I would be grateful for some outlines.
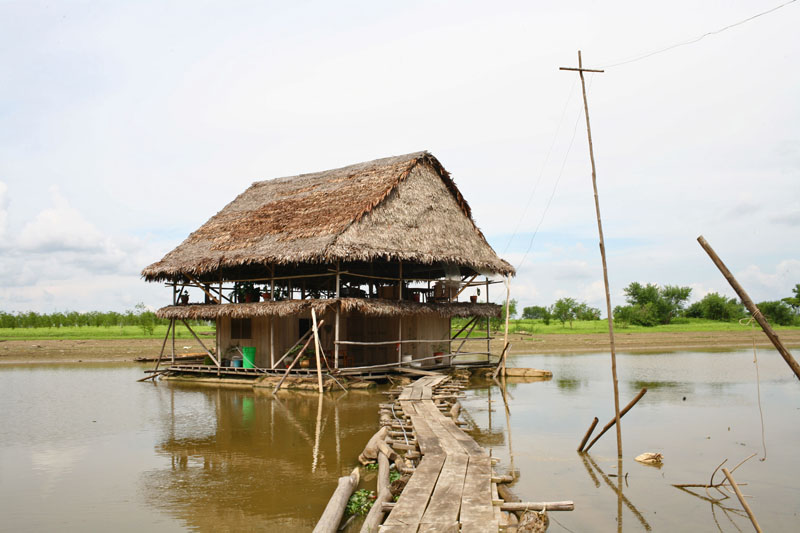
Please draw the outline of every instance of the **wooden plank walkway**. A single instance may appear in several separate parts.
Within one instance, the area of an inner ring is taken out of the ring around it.
[[[493,505],[492,466],[487,452],[457,426],[454,421],[443,414],[433,400],[434,389],[448,385],[449,376],[438,375],[424,377],[403,388],[397,400],[405,418],[411,423],[422,457],[420,462],[392,510],[380,528],[380,532],[498,532],[497,508]]]

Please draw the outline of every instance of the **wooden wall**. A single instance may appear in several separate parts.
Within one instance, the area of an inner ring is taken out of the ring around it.
[[[299,338],[299,320],[312,318],[308,316],[274,317],[252,317],[251,339],[231,339],[231,319],[224,317],[217,320],[217,342],[222,356],[227,357],[228,349],[233,346],[256,346],[256,366],[267,369],[270,365],[270,322],[274,321],[274,340],[275,360],[281,357]],[[340,339],[367,342],[392,341],[398,339],[400,318],[394,317],[374,317],[354,313],[340,316]],[[402,319],[403,330],[402,339],[442,339],[441,347],[446,354],[449,350],[450,323],[448,318],[425,316],[407,316]],[[362,346],[342,345],[340,351],[349,366],[360,366],[372,364],[394,363],[398,361],[397,346],[393,344],[380,346]],[[331,311],[317,318],[326,321],[320,332],[320,343],[331,362],[334,350],[334,338],[335,313]],[[402,345],[402,355],[411,355],[415,359],[430,357],[439,346],[432,344],[406,344]],[[308,353],[313,356],[313,348]]]

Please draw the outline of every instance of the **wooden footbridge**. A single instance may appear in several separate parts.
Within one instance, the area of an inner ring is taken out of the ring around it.
[[[465,386],[447,375],[418,371],[427,375],[399,390],[388,392],[396,397],[392,403],[381,404],[381,429],[372,438],[359,458],[364,464],[378,460],[378,497],[362,526],[361,533],[452,532],[498,532],[500,528],[511,524],[509,512],[520,513],[523,521],[538,521],[543,517],[530,511],[562,511],[574,509],[573,502],[512,502],[513,494],[504,489],[505,502],[498,495],[498,483],[513,482],[512,476],[497,476],[493,470],[494,459],[466,433],[462,431],[456,421],[460,404],[456,401]],[[359,482],[359,472],[356,468],[351,475],[339,479],[339,485],[315,529],[315,533],[331,533],[337,531],[348,498]],[[397,470],[410,475],[396,503],[390,502],[393,489],[388,488],[390,460],[394,460]],[[395,450],[407,450],[403,459]]]
[[[492,505],[498,499],[496,486],[492,483],[492,460],[486,451],[458,427],[454,421],[441,412],[434,399],[445,396],[453,397],[458,389],[446,386],[450,376],[424,376],[403,389],[397,401],[403,416],[410,424],[422,457],[412,476],[380,529],[387,533],[417,531],[421,532],[444,531],[479,532],[498,531],[501,507]]]

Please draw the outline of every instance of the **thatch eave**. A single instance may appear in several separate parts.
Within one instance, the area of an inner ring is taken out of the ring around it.
[[[163,319],[194,320],[214,320],[222,317],[239,318],[299,316],[310,312],[312,307],[319,314],[339,306],[343,313],[358,313],[370,316],[380,316],[384,317],[426,315],[446,317],[500,317],[501,305],[491,303],[451,302],[435,303],[425,303],[379,299],[347,298],[338,299],[293,300],[230,304],[201,304],[173,305],[161,308],[156,313],[157,317]]]

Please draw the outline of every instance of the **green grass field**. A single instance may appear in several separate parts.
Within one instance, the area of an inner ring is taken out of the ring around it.
[[[163,338],[166,332],[167,326],[162,325],[155,327],[152,335],[148,335],[138,326],[114,326],[110,327],[96,326],[49,328],[0,328],[0,340],[36,340],[59,339],[84,340],[97,339],[142,339]],[[562,326],[560,322],[554,320],[547,326],[540,320],[517,319],[510,321],[509,329],[511,333],[522,332],[533,334],[607,334],[608,326],[606,320],[592,321],[574,321],[571,328],[568,323]],[[672,324],[646,327],[632,325],[622,328],[618,323],[614,330],[620,334],[633,333],[695,332],[702,331],[745,331],[751,328],[735,322],[723,322],[700,319],[678,318]],[[188,330],[180,324],[177,328],[176,338],[183,339],[193,338]],[[192,327],[198,334],[202,332],[214,332],[214,326],[199,325]],[[457,332],[467,319],[453,320],[453,333]],[[485,337],[487,331],[476,328],[471,333],[470,337]],[[796,329],[800,328],[775,326],[776,330]],[[502,324],[498,331],[503,329]]]
[[[98,326],[38,328],[0,328],[0,340],[36,340],[59,339],[81,340],[102,339],[144,339],[163,338],[166,333],[167,325],[154,326],[153,335],[147,335],[140,326],[114,326],[108,327]],[[178,325],[176,329],[176,339],[194,338],[184,325]],[[193,330],[197,333],[214,331],[214,326],[192,326]]]
[[[615,331],[621,334],[629,333],[699,332],[704,331],[746,331],[750,329],[751,325],[742,325],[737,322],[726,322],[689,318],[677,318],[671,324],[648,327],[633,325],[624,326],[615,322]],[[606,320],[588,321],[574,321],[571,328],[569,322],[564,325],[553,319],[549,325],[545,325],[542,320],[515,319],[510,321],[509,328],[510,333],[523,332],[534,334],[608,334],[608,325]],[[453,333],[457,332],[467,319],[460,319],[458,323],[454,320]],[[479,331],[477,327],[470,336],[475,337],[485,337],[485,329]],[[800,329],[796,327],[773,326],[775,330]],[[500,325],[498,331],[502,331],[504,326]],[[760,327],[756,323],[756,328]]]

